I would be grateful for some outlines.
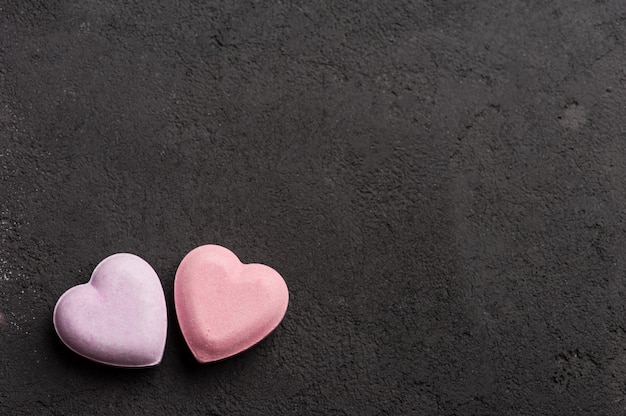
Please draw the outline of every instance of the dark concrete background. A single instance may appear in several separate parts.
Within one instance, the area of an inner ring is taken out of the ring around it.
[[[486,1],[186,1],[0,0],[0,415],[74,415],[117,414],[278,415],[455,415],[622,414],[626,405],[626,181],[626,54],[626,5],[622,0]],[[170,328],[163,364],[151,370],[130,371],[103,367],[79,358],[58,342],[50,318],[57,298],[70,287],[87,281],[94,266],[104,257],[123,250],[143,256],[160,274],[169,304]],[[196,365],[182,340],[173,311],[173,277],[179,261],[193,247],[210,242],[235,250],[244,262],[266,262],[286,277],[292,300],[285,320],[268,339],[244,354],[214,365]]]

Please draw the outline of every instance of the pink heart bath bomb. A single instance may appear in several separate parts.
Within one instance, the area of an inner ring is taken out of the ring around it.
[[[165,346],[167,327],[167,315],[165,298],[161,283],[156,273],[148,263],[136,255],[125,253],[119,253],[108,257],[99,263],[94,270],[88,283],[72,287],[59,298],[54,311],[53,320],[56,331],[61,340],[73,351],[87,358],[100,363],[121,367],[142,367],[158,365],[161,361]]]
[[[184,257],[177,271],[174,284],[175,306],[180,328],[189,347],[198,362],[205,363],[220,360],[237,354],[255,345],[272,332],[282,320],[287,310],[289,295],[285,281],[273,268],[260,264],[243,264],[234,253],[223,247],[215,245],[205,245],[194,249]]]

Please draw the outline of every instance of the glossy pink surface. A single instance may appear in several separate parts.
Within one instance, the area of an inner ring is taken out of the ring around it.
[[[95,269],[89,282],[71,288],[59,298],[54,311],[54,326],[60,338],[70,349],[83,356],[97,362],[120,367],[141,367],[157,365],[161,361],[165,346],[167,327],[167,315],[165,299],[161,283],[156,273],[148,263],[136,255],[125,253],[118,253],[104,259]]]
[[[203,363],[215,361],[229,357],[249,348],[260,341],[273,331],[283,318],[288,305],[289,295],[285,281],[273,268],[259,264],[242,264],[234,253],[223,247],[215,245],[205,245],[192,250],[182,261],[177,271],[174,285],[176,312],[181,329],[187,344],[198,361]]]

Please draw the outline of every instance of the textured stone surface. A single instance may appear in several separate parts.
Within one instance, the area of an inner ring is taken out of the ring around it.
[[[59,1],[2,0],[0,10],[0,414],[189,414],[450,415],[623,414],[626,377],[625,273],[626,269],[626,165],[624,128],[626,5],[622,0],[486,1],[321,1],[317,2]],[[55,336],[51,319],[54,302],[68,288],[82,282],[101,258],[116,252],[136,252],[154,266],[164,285],[171,325],[162,365],[146,371],[123,371],[93,364],[68,351]],[[175,268],[188,250],[210,242],[231,248],[244,262],[261,261],[279,270],[292,294],[286,318],[271,336],[246,353],[213,365],[199,366],[188,351],[176,325],[172,299]]]

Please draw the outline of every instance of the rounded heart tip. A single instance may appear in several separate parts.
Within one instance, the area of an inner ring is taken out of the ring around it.
[[[164,352],[167,328],[167,314],[165,298],[159,277],[154,270],[146,261],[135,255],[127,253],[118,253],[104,259],[94,270],[89,282],[71,288],[62,295],[57,302],[53,316],[54,326],[59,337],[66,346],[78,354],[99,363],[120,367],[149,367],[160,363]]]
[[[289,295],[286,283],[279,273],[267,266],[260,264],[243,264],[234,253],[226,248],[215,245],[205,245],[194,249],[184,257],[177,271],[174,286],[175,306],[179,324],[184,337],[195,358],[202,363],[217,361],[237,354],[255,345],[272,332],[282,320],[287,310]]]

